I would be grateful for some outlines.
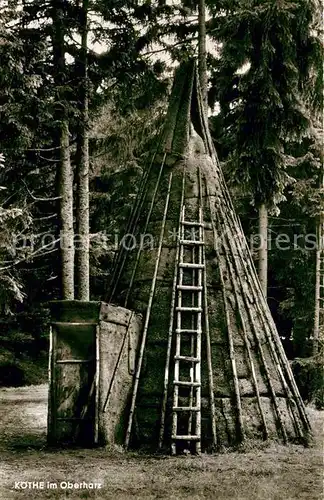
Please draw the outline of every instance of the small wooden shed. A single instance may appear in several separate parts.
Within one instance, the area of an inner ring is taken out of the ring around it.
[[[51,315],[49,370],[48,440],[50,444],[72,444],[84,446],[123,444],[125,421],[128,409],[129,396],[132,386],[138,341],[142,326],[141,317],[130,310],[101,302],[57,301],[50,303]]]

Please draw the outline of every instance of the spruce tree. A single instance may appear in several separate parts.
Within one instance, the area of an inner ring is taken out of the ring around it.
[[[77,140],[76,173],[77,179],[76,202],[76,231],[77,235],[76,254],[76,271],[77,299],[87,301],[90,299],[90,282],[89,259],[90,231],[89,208],[89,119],[89,110],[88,57],[88,18],[89,0],[83,0],[80,10],[80,23],[81,45],[76,66],[79,74],[79,80],[78,84],[79,92],[79,105],[80,109],[79,124],[77,131]]]
[[[248,0],[244,2],[233,0],[223,0],[215,6],[209,5],[213,15],[212,35],[222,43],[220,59],[214,63],[213,81],[214,85],[212,92],[220,103],[229,154],[227,160],[231,168],[233,182],[242,185],[250,193],[253,202],[260,212],[260,226],[261,248],[259,258],[259,270],[264,292],[266,295],[267,255],[266,247],[267,233],[267,213],[269,208],[274,209],[282,199],[285,186],[291,181],[286,171],[286,152],[288,143],[309,134],[312,112],[320,106],[318,69],[320,65],[321,53],[317,22],[319,5],[315,0]]]

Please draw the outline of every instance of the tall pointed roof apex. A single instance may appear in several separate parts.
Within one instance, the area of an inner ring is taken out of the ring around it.
[[[176,70],[166,118],[163,132],[161,138],[161,143],[160,148],[163,152],[172,153],[179,156],[187,153],[189,138],[193,130],[204,140],[207,151],[209,147],[208,127],[207,120],[205,115],[200,88],[197,67],[195,59],[191,59],[180,64]]]

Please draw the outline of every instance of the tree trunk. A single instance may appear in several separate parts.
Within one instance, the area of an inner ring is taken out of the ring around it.
[[[319,242],[320,244],[320,238],[321,230],[319,222],[317,229],[317,238],[316,261],[316,266],[315,289],[315,302],[314,321],[313,344],[313,352],[314,356],[317,353],[318,345],[320,321],[320,295],[321,273],[320,265],[321,263],[321,252]]]
[[[60,148],[61,152],[60,177],[60,193],[61,199],[60,208],[61,230],[60,239],[61,257],[61,274],[62,296],[63,300],[74,300],[74,242],[73,219],[73,172],[70,161],[69,138],[69,130],[68,123],[65,119],[61,126],[61,135]]]
[[[80,101],[80,108],[81,114],[78,135],[77,172],[77,191],[76,214],[76,228],[78,236],[78,244],[76,250],[76,269],[77,291],[77,299],[85,301],[90,300],[89,267],[89,149],[88,126],[88,92],[87,69],[87,51],[88,29],[87,22],[88,4],[88,0],[83,0],[81,20],[81,45],[79,69]]]
[[[313,355],[318,355],[321,330],[324,326],[324,250],[323,246],[324,242],[324,214],[322,210],[319,217],[317,228],[317,237],[316,260],[316,270],[315,293],[315,303],[314,322],[313,345]],[[321,177],[321,181],[320,190],[324,192],[324,168]]]
[[[268,211],[266,205],[262,204],[259,208],[259,234],[260,242],[259,251],[258,270],[259,278],[264,296],[267,297],[267,286],[268,264]]]
[[[54,78],[57,90],[56,101],[56,119],[59,124],[58,129],[58,141],[60,150],[58,182],[59,181],[58,191],[61,198],[59,211],[60,219],[60,247],[61,269],[61,294],[63,300],[70,300],[74,299],[74,242],[73,219],[73,170],[71,166],[70,155],[69,132],[69,126],[67,110],[64,93],[64,87],[66,76],[65,51],[64,32],[65,34],[64,19],[64,3],[60,0],[52,1],[52,9],[53,31],[52,35],[53,53]]]
[[[199,0],[198,11],[198,23],[199,27],[198,42],[198,68],[200,84],[205,111],[207,116],[208,108],[208,81],[207,74],[206,51],[206,13],[205,0]]]

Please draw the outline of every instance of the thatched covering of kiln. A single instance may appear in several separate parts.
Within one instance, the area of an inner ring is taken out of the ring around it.
[[[167,356],[169,328],[174,329],[172,318],[174,306],[172,298],[177,267],[177,236],[181,211],[184,204],[186,220],[198,220],[199,207],[202,207],[204,224],[206,286],[204,291],[207,304],[204,314],[202,350],[202,444],[204,449],[233,445],[243,441],[256,439],[305,440],[310,430],[304,406],[299,394],[266,301],[262,293],[249,249],[228,193],[211,139],[201,100],[195,63],[191,61],[181,65],[177,71],[163,133],[151,163],[144,175],[128,227],[130,250],[122,246],[116,259],[109,300],[144,314],[145,326],[138,362],[128,427],[131,432],[131,444],[156,448],[161,434],[165,445],[170,443],[170,424],[172,409],[172,361],[168,367]],[[164,390],[166,372],[169,372],[167,394]]]

